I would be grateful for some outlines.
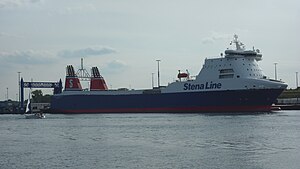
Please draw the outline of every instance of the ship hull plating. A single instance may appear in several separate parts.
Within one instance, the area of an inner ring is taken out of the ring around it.
[[[251,89],[247,90],[235,90],[217,91],[195,92],[166,93],[148,94],[134,94],[112,95],[103,95],[99,94],[89,95],[84,94],[80,95],[57,95],[53,96],[51,106],[51,112],[54,113],[126,113],[188,113],[195,112],[193,113],[208,112],[254,112],[269,111],[271,110],[271,106],[276,100],[283,90],[284,89]]]

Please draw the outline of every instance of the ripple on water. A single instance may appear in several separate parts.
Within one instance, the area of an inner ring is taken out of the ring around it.
[[[130,168],[250,168],[289,168],[296,169],[300,164],[300,148],[299,144],[300,138],[300,112],[295,112],[284,111],[279,113],[271,114],[258,113],[253,115],[217,114],[210,115],[196,114],[135,114],[69,115],[52,115],[46,120],[26,120],[12,115],[0,116],[0,168]]]

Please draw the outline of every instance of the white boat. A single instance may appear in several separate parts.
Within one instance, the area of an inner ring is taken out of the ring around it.
[[[41,112],[36,113],[32,114],[31,104],[30,97],[30,93],[29,95],[28,102],[27,102],[25,114],[24,114],[26,119],[44,119],[45,117],[45,115]]]
[[[45,115],[41,113],[34,113],[36,114],[26,115],[25,114],[25,118],[28,119],[44,119],[45,117]]]

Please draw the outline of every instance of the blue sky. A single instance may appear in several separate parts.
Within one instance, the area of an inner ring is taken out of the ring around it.
[[[96,0],[0,0],[0,100],[5,100],[6,88],[9,88],[9,97],[15,100],[18,93],[18,71],[22,72],[21,76],[27,81],[57,81],[65,78],[65,68],[67,64],[73,64],[76,69],[80,67],[80,57],[84,58],[85,66],[88,70],[92,66],[98,66],[109,87],[116,88],[126,87],[131,88],[151,88],[151,74],[156,72],[157,66],[156,59],[161,59],[161,84],[165,85],[175,79],[179,69],[183,70],[188,69],[192,75],[198,74],[204,62],[204,58],[217,56],[227,48],[234,34],[238,34],[242,42],[249,48],[254,46],[262,51],[263,59],[259,65],[269,77],[274,77],[274,62],[277,62],[278,78],[288,83],[290,88],[295,88],[295,72],[300,72],[299,44],[300,34],[300,1],[292,0],[281,1],[277,0],[253,0],[249,1],[239,0],[212,0],[208,1],[196,0],[168,0],[112,0],[108,1]]]

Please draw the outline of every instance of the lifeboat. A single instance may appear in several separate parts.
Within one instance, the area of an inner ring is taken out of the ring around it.
[[[188,74],[186,73],[178,73],[178,76],[176,76],[180,79],[181,78],[187,78],[188,76]]]

